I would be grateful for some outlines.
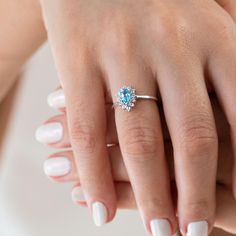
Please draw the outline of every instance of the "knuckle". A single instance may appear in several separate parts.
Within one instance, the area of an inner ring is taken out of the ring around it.
[[[154,157],[157,152],[157,148],[158,144],[158,138],[157,132],[155,132],[152,128],[141,125],[134,124],[129,127],[125,129],[125,135],[123,149],[124,155],[125,155],[130,159],[132,159],[138,161],[145,161]]]
[[[190,215],[198,217],[199,216],[206,216],[211,212],[210,209],[211,205],[209,201],[206,199],[197,199],[199,200],[188,202],[186,203],[184,208],[185,210],[186,208]]]
[[[113,30],[109,30],[106,34],[107,39],[105,40],[106,42],[102,48],[103,52],[107,54],[115,59],[118,59],[129,58],[132,52],[133,44],[131,43],[132,39],[132,38],[131,34],[126,32],[127,31],[123,29],[121,30],[111,29]]]
[[[168,42],[175,45],[177,44],[184,45],[184,44],[189,43],[189,38],[191,38],[193,34],[193,29],[185,18],[178,14],[174,13],[173,16],[169,17],[169,14],[163,16],[158,18],[157,25],[157,31],[156,29],[157,35],[156,33],[157,41],[160,43],[164,42]]]
[[[198,155],[204,155],[204,156],[213,150],[216,150],[218,140],[215,128],[213,121],[209,118],[204,117],[200,116],[195,116],[197,117],[192,117],[186,120],[180,132],[179,141],[180,139],[180,144],[179,148],[187,154],[189,155],[198,153]]]
[[[108,19],[104,19],[105,23],[103,23],[104,27],[103,32],[102,39],[100,44],[102,53],[106,54],[115,58],[116,59],[124,58],[128,58],[132,53],[133,49],[135,46],[136,37],[134,37],[134,30],[129,27],[130,22],[129,24],[127,17],[125,17],[123,13],[118,12],[117,14],[116,10],[114,13],[113,11],[113,16],[108,15]]]
[[[158,197],[152,197],[148,196],[148,198],[141,199],[140,201],[140,205],[145,206],[146,209],[152,211],[154,209],[158,210],[159,212],[163,211],[164,213],[167,209],[168,201],[166,199]]]
[[[236,36],[235,25],[234,27],[234,22],[228,18],[216,16],[212,15],[212,19],[210,19],[209,28],[210,33],[211,31],[211,37],[215,40],[211,40],[212,54],[218,53],[220,50],[220,48],[225,48],[227,49],[228,44],[235,45]]]
[[[220,40],[218,41],[223,44],[227,44],[227,43],[231,42],[235,43],[236,36],[235,29],[232,25],[227,22],[224,22],[218,25],[218,32],[219,36],[218,36]]]
[[[85,152],[88,153],[93,153],[95,149],[96,145],[96,138],[95,133],[93,127],[87,124],[83,124],[79,122],[74,122],[70,130],[70,136],[73,143],[76,147],[76,151],[77,150],[81,153]]]

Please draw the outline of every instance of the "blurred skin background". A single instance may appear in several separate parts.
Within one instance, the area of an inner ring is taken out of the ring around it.
[[[37,52],[23,72],[23,65],[37,50],[46,40],[46,33],[42,19],[39,5],[37,1],[27,0],[0,1],[0,99],[1,103],[0,110],[1,173],[0,192],[0,235],[8,236],[67,235],[73,236],[81,233],[85,235],[121,235],[145,235],[137,211],[120,211],[114,222],[99,230],[94,226],[86,209],[74,206],[69,197],[70,186],[60,186],[52,185],[43,174],[42,165],[43,161],[49,153],[49,149],[43,148],[34,141],[34,130],[42,120],[48,117],[54,113],[46,106],[46,97],[58,84],[55,70],[48,45],[42,48]],[[231,235],[215,228],[212,235],[217,236]]]

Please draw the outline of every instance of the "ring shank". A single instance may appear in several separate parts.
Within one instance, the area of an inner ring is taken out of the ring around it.
[[[157,102],[158,100],[158,98],[153,96],[145,95],[135,95],[136,99],[141,99],[152,100]],[[119,106],[119,102],[115,102],[115,104],[114,102],[112,107],[114,108],[118,106]]]
[[[151,100],[158,101],[158,98],[153,96],[145,95],[136,95],[136,98],[139,99],[146,99]]]

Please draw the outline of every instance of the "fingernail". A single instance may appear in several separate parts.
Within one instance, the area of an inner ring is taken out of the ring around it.
[[[170,236],[172,235],[171,228],[169,221],[164,219],[153,219],[155,220],[151,220],[150,224],[151,230],[153,236]]]
[[[63,157],[52,157],[54,158],[47,159],[44,163],[44,171],[47,176],[57,177],[66,175],[67,174],[71,171],[71,164],[69,160],[67,158]]]
[[[74,203],[81,202],[86,202],[84,194],[81,187],[76,187],[72,190],[71,197],[72,195],[72,200]]]
[[[58,89],[60,90],[57,90],[48,95],[47,100],[48,105],[53,108],[59,109],[60,108],[64,108],[65,106],[65,97],[64,93],[62,89]]]
[[[207,221],[200,221],[198,222],[194,222],[189,224],[188,227],[187,232],[187,236],[207,236],[208,234],[208,225]]]
[[[44,125],[43,125],[39,127],[36,131],[35,136],[36,140],[41,143],[53,143],[57,142],[61,140],[63,136],[63,128],[61,123],[49,123]]]
[[[100,226],[104,225],[107,221],[107,210],[104,204],[100,202],[94,202],[92,205],[92,207],[93,219],[96,226]]]

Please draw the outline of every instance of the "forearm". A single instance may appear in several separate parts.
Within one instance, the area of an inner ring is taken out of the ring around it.
[[[46,33],[44,27],[43,21],[41,15],[41,10],[37,0],[16,0],[12,1],[1,1],[0,4],[0,49],[0,102],[13,83],[17,76],[22,66],[26,61],[46,39]]]

